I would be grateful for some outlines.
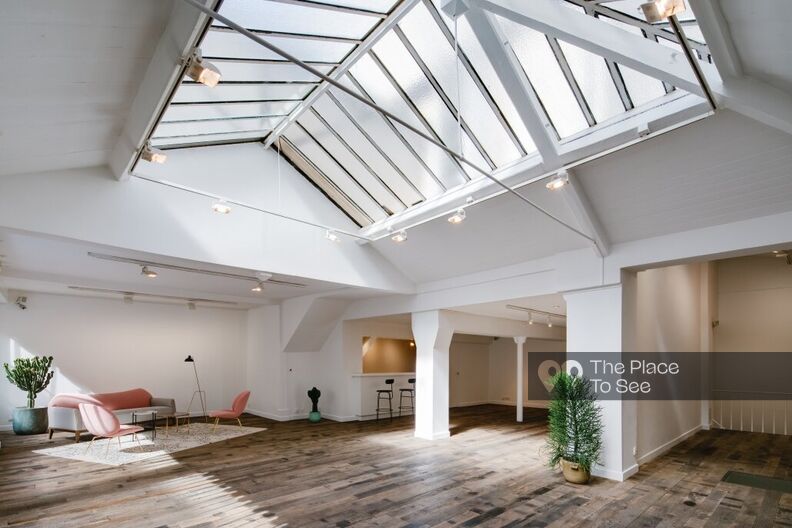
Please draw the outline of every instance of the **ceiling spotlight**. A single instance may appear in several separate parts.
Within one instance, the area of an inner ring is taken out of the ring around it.
[[[670,17],[684,12],[686,8],[684,0],[653,0],[653,1],[641,4],[641,8],[648,23],[657,23],[662,22]]]
[[[193,302],[191,301],[187,303],[187,306],[189,310],[196,310],[196,304]]]
[[[146,161],[154,163],[163,164],[167,161],[167,154],[163,151],[159,149],[152,147],[148,142],[143,148],[141,154],[141,158]]]
[[[449,223],[456,224],[462,223],[466,217],[466,213],[463,208],[459,208],[447,219]]]
[[[133,302],[133,295],[130,293],[126,294],[124,294],[123,300],[125,304],[132,304]]]
[[[528,323],[529,325],[533,325],[534,324],[533,317],[533,313],[529,314],[529,318]]]
[[[220,199],[212,205],[212,210],[219,214],[227,214],[231,212],[231,208],[225,200]]]
[[[263,290],[263,283],[261,282],[257,282],[257,284],[253,287],[251,289],[252,292],[262,292]]]
[[[558,190],[562,188],[569,183],[568,176],[566,172],[560,172],[555,176],[546,184],[546,188],[553,191]]]
[[[550,315],[548,315],[547,318],[547,326],[548,328],[552,328],[553,324]]]
[[[339,242],[340,238],[337,233],[333,230],[332,229],[328,229],[325,233],[325,238],[330,241],[335,242]]]
[[[202,59],[201,49],[195,49],[188,62],[185,74],[194,81],[205,85],[209,87],[213,87],[217,85],[221,79],[221,75],[219,69],[213,64]]]
[[[391,236],[391,238],[394,242],[399,243],[405,242],[407,239],[407,234],[406,230],[400,230]]]
[[[415,347],[415,344],[412,340],[410,343],[410,347]]]
[[[143,266],[141,270],[141,275],[143,275],[149,278],[156,278],[158,275],[156,271],[150,269],[146,266]]]

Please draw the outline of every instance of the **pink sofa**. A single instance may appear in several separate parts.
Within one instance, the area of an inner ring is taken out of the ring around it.
[[[55,431],[66,431],[75,433],[75,441],[79,443],[80,433],[87,430],[82,420],[79,410],[79,404],[84,403],[101,406],[113,412],[118,418],[120,423],[131,423],[133,411],[156,410],[160,416],[175,413],[175,400],[166,398],[154,398],[146,389],[138,388],[120,392],[97,394],[58,394],[50,401],[48,409],[50,439]]]

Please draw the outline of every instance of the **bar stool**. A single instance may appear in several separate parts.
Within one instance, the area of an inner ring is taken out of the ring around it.
[[[403,410],[408,410],[414,412],[415,381],[415,378],[411,378],[407,381],[413,386],[410,388],[400,388],[399,416],[400,418]],[[404,405],[403,402],[405,398],[409,400],[409,405]]]
[[[393,415],[392,411],[393,389],[394,379],[386,379],[384,383],[390,387],[386,389],[377,389],[377,397],[376,420],[379,420],[379,416],[380,412],[390,412],[390,419],[392,420]],[[380,405],[385,402],[388,402],[388,407],[381,407]]]

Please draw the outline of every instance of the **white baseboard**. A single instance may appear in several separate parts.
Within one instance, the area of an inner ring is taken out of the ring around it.
[[[257,416],[281,422],[299,420],[304,420],[308,418],[309,413],[294,413],[290,414],[282,412],[275,413],[248,408],[245,412]],[[327,413],[329,414],[322,413],[322,418],[333,421],[342,422],[354,421],[358,419],[356,416],[344,416]]]
[[[485,400],[481,400],[483,401],[478,401],[462,402],[454,404],[453,404],[449,407],[454,408],[469,407],[473,406],[484,405],[489,403],[489,401]]]
[[[676,445],[687,439],[703,429],[701,425],[698,425],[688,431],[683,433],[677,437],[636,458],[636,461],[638,465],[644,464],[664,454]]]
[[[638,464],[635,464],[622,471],[605,468],[601,466],[596,466],[592,468],[591,474],[595,476],[621,482],[626,480],[638,472],[639,468]]]
[[[530,400],[522,402],[525,408],[548,408],[549,405],[549,401],[537,400]],[[513,401],[491,400],[481,403],[487,404],[502,405],[507,406],[516,407],[516,403]]]
[[[0,425],[0,431],[9,431],[13,430],[13,428],[12,424],[6,424],[4,425]]]

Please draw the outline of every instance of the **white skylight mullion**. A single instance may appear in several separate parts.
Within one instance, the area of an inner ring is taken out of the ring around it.
[[[266,117],[287,115],[299,103],[294,101],[269,101],[267,102],[239,103],[232,103],[218,104],[214,102],[208,103],[170,104],[163,115],[162,121],[179,121],[213,119],[227,119],[249,117]]]
[[[151,144],[155,147],[170,147],[197,144],[217,144],[237,142],[246,142],[263,139],[266,135],[268,131],[256,130],[214,133],[206,133],[182,135],[154,137],[151,138]]]
[[[612,76],[604,59],[600,56],[564,41],[557,41],[596,121],[601,122],[605,121],[616,115],[623,113],[626,109],[620,97]]]
[[[357,155],[366,161],[369,166],[399,197],[401,201],[408,205],[413,205],[426,199],[400,168],[377,143],[369,133],[354,120],[330,91],[317,100],[313,107],[322,117],[344,140]]]
[[[316,167],[336,185],[374,222],[386,218],[387,214],[382,207],[344,168],[299,122],[295,122],[292,126],[287,129],[285,135]]]
[[[506,121],[482,84],[476,83],[474,79],[475,71],[464,57],[464,52],[459,50],[460,59],[455,58],[453,36],[444,33],[425,5],[421,2],[398,24],[397,34],[421,68],[429,71],[433,84],[451,109],[454,117],[461,106],[462,122],[467,134],[495,167],[503,166],[524,156],[524,150]],[[441,19],[442,28],[447,29]]]
[[[302,152],[290,142],[284,133],[278,140],[280,153],[288,160],[315,185],[338,207],[360,227],[369,225],[374,221],[355,203]]]
[[[312,8],[294,4],[276,3],[265,4],[260,0],[223,0],[219,12],[230,19],[251,30],[267,30],[287,33],[308,34],[359,39],[363,38],[377,23],[379,19],[368,16],[336,11],[324,10],[321,14],[321,23],[317,23],[317,13]]]
[[[327,123],[315,109],[311,108],[299,118],[298,122],[344,169],[380,206],[390,213],[394,213],[404,210],[406,206],[393,191],[390,187],[386,185],[362,158],[358,156],[336,131]]]
[[[282,60],[281,56],[240,34],[215,31],[208,31],[200,45],[204,56],[209,57],[237,58],[246,59],[269,59]],[[267,40],[281,49],[303,61],[312,61],[338,63],[354,48],[354,44],[334,42],[323,42],[277,37],[268,37]]]
[[[172,101],[176,103],[191,102],[253,101],[271,101],[300,100],[315,87],[316,83],[259,83],[243,84],[225,83],[221,82],[216,87],[209,87],[199,83],[181,83]]]
[[[262,137],[278,123],[278,117],[270,117],[268,118],[249,118],[227,119],[204,120],[198,121],[179,121],[173,122],[161,121],[155,130],[153,137],[172,136],[182,136],[208,134],[229,133],[256,130],[260,130]]]
[[[268,2],[275,3],[293,4],[313,8],[311,16],[319,16],[323,13],[330,10],[383,18],[390,12],[398,0],[267,0]]]
[[[558,134],[563,139],[588,128],[588,123],[578,103],[544,34],[499,16],[494,16],[508,39],[510,45],[518,59]]]
[[[301,81],[319,83],[320,79],[297,65],[286,62],[278,64],[263,64],[254,62],[238,61],[227,59],[207,59],[214,63],[222,71],[222,78],[223,82],[234,81],[265,81],[269,82],[288,81],[296,82]],[[313,67],[325,74],[329,74],[334,66],[322,65],[317,65]]]
[[[327,92],[338,106],[361,131],[366,130],[373,143],[378,146],[398,166],[400,170],[414,185],[424,197],[432,197],[443,193],[446,189],[443,183],[411,144],[389,119],[336,88],[332,88]],[[355,90],[362,96],[373,102],[370,96],[350,73],[341,79],[348,87]]]
[[[371,55],[365,55],[351,69],[351,75],[375,103],[420,129],[424,129],[428,134],[432,133],[421,119],[421,114],[411,106],[408,98],[400,91],[397,83],[386,75]],[[415,151],[420,159],[426,163],[445,189],[451,188],[464,183],[469,179],[452,157],[428,141],[396,124],[392,123],[394,127],[407,141]]]
[[[374,48],[370,54],[373,61],[404,101],[418,120],[433,138],[454,150],[459,150],[459,130],[456,118],[395,34],[386,34]],[[489,166],[487,161],[472,142],[467,134],[462,131],[462,154],[481,167]],[[466,181],[479,175],[468,166],[464,166],[452,154],[444,153]]]

